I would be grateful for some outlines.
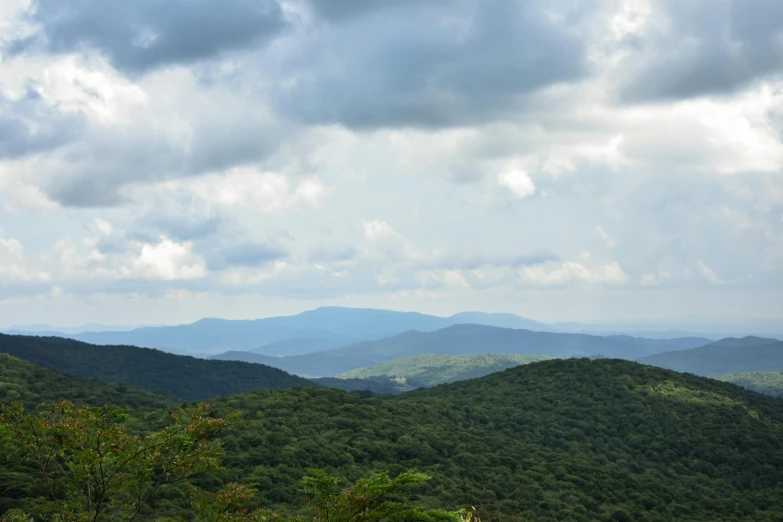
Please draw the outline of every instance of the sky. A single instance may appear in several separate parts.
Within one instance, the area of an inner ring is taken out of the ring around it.
[[[280,0],[3,0],[0,4],[0,324],[174,324],[206,317],[251,318],[288,314],[323,305],[360,306],[445,314],[466,310],[515,313],[540,320],[613,321],[699,316],[783,319],[783,4],[778,0]]]

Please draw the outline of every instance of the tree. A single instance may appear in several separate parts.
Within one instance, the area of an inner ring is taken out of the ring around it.
[[[303,490],[307,496],[307,502],[316,509],[318,515],[314,518],[314,522],[377,522],[383,520],[391,521],[454,522],[460,519],[460,513],[437,509],[426,510],[403,501],[392,499],[391,496],[406,497],[410,492],[408,487],[422,484],[432,478],[424,474],[411,471],[402,473],[393,479],[385,472],[358,481],[351,487],[340,490],[340,480],[320,470],[313,469],[301,482]]]
[[[4,407],[0,420],[0,434],[5,439],[8,450],[33,466],[45,483],[48,494],[47,507],[53,511],[55,519],[64,522],[133,521],[156,492],[163,486],[185,481],[201,473],[220,469],[219,457],[223,455],[219,443],[210,439],[224,430],[241,424],[238,415],[217,418],[209,417],[210,407],[184,408],[172,413],[174,424],[147,436],[130,434],[120,425],[126,416],[126,410],[111,406],[99,408],[76,405],[66,400],[39,407],[37,414],[27,414],[20,402]]]

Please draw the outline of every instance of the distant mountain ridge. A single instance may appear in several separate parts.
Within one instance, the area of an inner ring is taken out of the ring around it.
[[[438,330],[452,325],[470,323],[547,331],[552,330],[552,326],[511,314],[493,314],[478,312],[464,312],[448,317],[443,317],[418,313],[364,308],[323,307],[293,315],[250,320],[233,320],[206,318],[190,324],[174,326],[147,327],[121,332],[87,332],[62,336],[95,344],[112,345],[129,345],[154,348],[180,353],[206,354],[237,350],[244,351],[256,349],[275,342],[293,339],[328,339],[352,342],[380,339],[413,330],[425,332]]]
[[[472,324],[458,324],[432,332],[410,331],[385,339],[361,342],[340,348],[302,355],[285,357],[270,357],[248,352],[232,351],[213,356],[214,359],[253,362],[276,367],[297,375],[312,377],[330,377],[359,368],[368,367],[392,359],[409,356],[434,354],[451,355],[466,355],[490,353],[501,354],[532,355],[538,354],[554,357],[568,357],[602,355],[608,357],[633,360],[644,355],[693,347],[708,343],[710,339],[692,338],[668,340],[653,340],[628,337],[604,337],[582,334],[538,332]]]
[[[479,377],[520,365],[551,359],[553,357],[542,355],[525,355],[491,354],[471,355],[424,355],[404,357],[390,360],[371,367],[357,369],[338,375],[339,379],[367,379],[380,377],[395,378],[412,387],[427,387]]]
[[[662,353],[639,358],[638,362],[676,371],[710,377],[733,373],[754,372],[783,371],[783,342],[772,339],[751,336],[741,338],[728,338],[703,346],[695,348]]]
[[[101,381],[130,384],[151,391],[159,391],[180,399],[199,400],[230,394],[247,392],[259,389],[283,389],[299,386],[316,386],[313,382],[287,373],[279,369],[261,365],[227,361],[215,361],[168,353],[153,349],[130,346],[97,346],[70,339],[54,337],[21,336],[0,334],[0,351],[42,367],[55,369],[61,372]]]

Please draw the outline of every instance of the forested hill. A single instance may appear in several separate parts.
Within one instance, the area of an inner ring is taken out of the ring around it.
[[[379,340],[363,342],[339,348],[304,355],[285,357],[267,357],[252,353],[233,351],[212,357],[221,360],[239,360],[267,364],[301,376],[333,376],[356,369],[370,366],[395,358],[427,354],[462,355],[493,353],[524,355],[540,354],[555,357],[573,357],[599,355],[633,360],[645,355],[694,347],[710,341],[706,339],[690,338],[666,340],[655,340],[621,336],[602,337],[593,335],[540,332],[472,324],[461,324],[431,332],[410,331],[396,336]]]
[[[91,405],[101,405],[106,404],[136,408],[174,409],[182,402],[164,394],[143,390],[131,385],[115,383],[106,383],[73,375],[64,374],[49,368],[44,368],[0,352],[0,404],[8,404],[15,401],[20,402],[27,408],[33,408],[42,403],[67,399],[75,402]]]
[[[691,373],[704,376],[717,376],[733,373],[748,372],[783,371],[783,342],[772,339],[767,339],[756,337],[747,337],[742,339],[729,338],[698,348],[668,352],[640,358],[639,362],[683,372]]]
[[[297,482],[308,468],[319,467],[353,480],[374,471],[419,469],[435,477],[418,491],[417,499],[425,505],[444,507],[478,506],[483,520],[518,522],[559,520],[580,521],[692,521],[781,520],[783,491],[783,401],[744,390],[731,384],[619,360],[572,359],[537,362],[480,378],[378,399],[317,387],[273,391],[263,390],[211,400],[217,415],[240,410],[249,426],[223,436],[227,470],[219,477],[204,477],[211,484],[228,480],[259,483],[259,504],[284,515],[302,500]],[[166,512],[176,513],[178,502],[186,505],[185,495],[172,491],[165,496]],[[132,412],[133,423],[158,423],[161,416]],[[17,379],[20,387],[34,390],[35,383]],[[26,500],[14,500],[14,505],[25,506]],[[39,386],[34,393],[49,393]],[[65,388],[61,398],[71,398]]]
[[[296,479],[308,468],[320,466],[353,480],[370,470],[389,469],[394,473],[415,467],[436,477],[421,494],[432,505],[463,507],[468,504],[479,506],[486,517],[490,508],[499,519],[512,521],[575,520],[695,521],[780,520],[783,515],[783,455],[783,401],[743,390],[731,384],[617,360],[568,359],[533,363],[476,379],[409,392],[389,398],[370,399],[334,390],[316,388],[254,393],[218,399],[212,403],[222,413],[234,410],[248,411],[249,428],[227,438],[228,468],[240,469],[225,476],[258,482],[264,505],[283,505],[297,499]]]
[[[366,379],[380,377],[388,377],[401,379],[411,387],[426,387],[479,377],[519,365],[551,359],[549,356],[537,355],[484,354],[459,356],[445,355],[424,355],[398,358],[373,366],[350,371],[338,376],[342,379]]]
[[[147,390],[160,391],[177,398],[192,400],[208,399],[216,396],[247,392],[258,389],[284,389],[296,386],[316,386],[313,382],[264,365],[237,362],[208,360],[166,353],[158,350],[128,346],[98,346],[63,338],[8,335],[0,334],[0,353],[6,353],[40,366],[100,381],[131,384]]]
[[[733,373],[717,377],[717,379],[726,382],[730,382],[747,389],[777,397],[783,398],[783,372],[745,372],[743,373]]]

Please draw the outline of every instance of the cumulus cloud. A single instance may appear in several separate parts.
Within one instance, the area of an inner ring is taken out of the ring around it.
[[[328,16],[332,23],[317,26],[306,46],[305,58],[284,70],[294,80],[280,97],[288,111],[306,121],[336,123],[355,128],[394,127],[444,127],[504,118],[505,111],[519,104],[521,97],[543,87],[580,78],[587,73],[587,46],[573,29],[590,11],[566,1],[535,1],[521,2],[462,0],[458,2],[394,2],[398,8],[379,2],[355,2],[365,5],[359,8],[340,2],[315,7],[316,14]],[[360,12],[375,12],[378,16],[346,16]]]
[[[549,269],[545,267],[524,267],[520,275],[522,282],[533,285],[552,286],[561,286],[576,283],[596,283],[612,285],[625,285],[629,279],[621,266],[617,261],[591,269],[580,263],[568,261],[556,267]]]
[[[189,63],[218,56],[221,52],[267,42],[283,29],[285,21],[280,4],[273,0],[248,1],[244,0],[200,0],[196,2],[173,0],[162,4],[153,0],[126,2],[119,0],[81,0],[65,3],[54,0],[34,0],[24,15],[38,30],[32,35],[11,41],[7,46],[11,53],[42,51],[65,54],[90,49],[107,56],[115,67],[135,74],[166,65]]]
[[[4,237],[0,234],[0,286],[4,286],[16,283],[42,283],[50,280],[50,274],[44,271],[40,271],[30,268],[28,259],[26,259],[23,245],[17,239]]]
[[[594,229],[595,232],[600,238],[606,247],[607,248],[612,249],[617,246],[617,241],[613,238],[605,231],[603,227],[597,225]]]
[[[783,194],[779,178],[783,168],[783,80],[781,76],[779,2],[604,0],[587,1],[375,0],[175,2],[154,13],[149,0],[114,6],[114,17],[94,0],[65,1],[0,2],[0,31],[4,36],[0,76],[0,220],[5,225],[0,261],[4,295],[39,293],[42,298],[88,300],[99,294],[150,296],[163,300],[211,292],[211,299],[326,300],[374,305],[373,299],[394,296],[399,307],[417,309],[419,300],[440,299],[449,306],[523,306],[557,317],[565,301],[572,311],[588,296],[626,314],[639,309],[641,286],[671,313],[691,308],[677,291],[702,295],[700,311],[748,302],[754,313],[783,313],[774,294],[783,288]],[[195,311],[195,300],[186,299],[180,308]],[[737,291],[747,298],[716,298]]]
[[[331,192],[319,178],[310,178],[299,181],[294,188],[287,176],[273,172],[265,172],[250,168],[236,168],[221,174],[214,174],[201,177],[193,181],[169,183],[168,188],[176,192],[187,192],[199,198],[208,204],[221,207],[244,207],[261,212],[273,212],[296,206],[316,206]]]
[[[508,189],[516,198],[523,199],[532,196],[536,193],[536,188],[534,183],[530,177],[525,171],[519,170],[509,170],[498,175],[498,183]]]
[[[192,251],[192,242],[177,243],[165,237],[161,237],[157,243],[142,244],[138,257],[130,268],[123,269],[124,274],[128,277],[147,279],[176,280],[183,280],[200,278],[206,276],[206,265],[203,259]]]
[[[621,88],[622,97],[629,101],[691,98],[710,94],[730,92],[762,79],[779,76],[783,63],[783,4],[776,0],[759,0],[748,2],[740,0],[694,1],[668,0],[652,3],[648,15],[630,31],[628,46],[632,48],[619,65],[626,75]]]

